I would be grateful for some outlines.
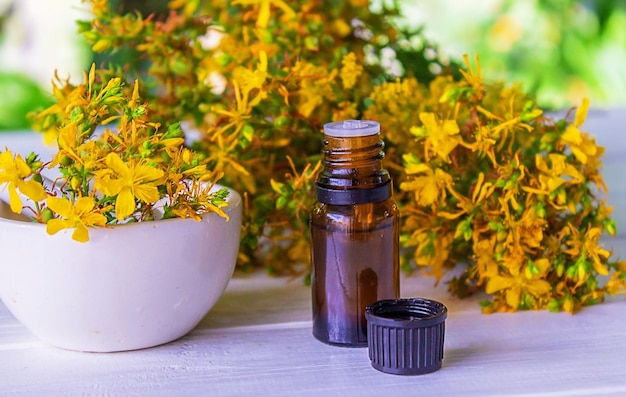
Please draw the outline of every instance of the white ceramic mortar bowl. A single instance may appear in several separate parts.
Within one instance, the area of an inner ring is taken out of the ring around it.
[[[71,239],[72,230],[64,230],[53,236],[46,235],[45,225],[0,218],[0,297],[10,311],[20,322],[43,340],[62,348],[81,351],[108,352],[146,348],[175,340],[192,330],[211,309],[225,289],[233,273],[239,246],[242,207],[240,195],[231,189],[225,212],[230,216],[229,222],[215,213],[206,214],[200,222],[190,219],[172,219],[123,225],[110,228],[90,229],[90,242],[79,243]],[[9,208],[4,208],[0,213],[6,213]]]

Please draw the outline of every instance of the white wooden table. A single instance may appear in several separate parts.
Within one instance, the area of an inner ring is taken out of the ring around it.
[[[118,396],[400,396],[626,396],[626,297],[616,297],[601,305],[590,307],[575,315],[540,312],[482,315],[478,303],[482,296],[462,301],[449,297],[444,284],[434,288],[432,279],[414,277],[402,279],[402,295],[427,297],[439,300],[448,306],[444,362],[441,370],[428,375],[407,377],[383,374],[370,367],[366,348],[353,349],[326,346],[311,337],[310,290],[300,281],[255,274],[235,277],[218,303],[197,328],[182,339],[163,346],[134,352],[94,354],[66,351],[44,344],[27,330],[0,303],[0,396],[78,396],[105,395]],[[623,230],[606,244],[626,259],[626,189],[621,182],[626,171],[626,111],[592,111],[584,129],[594,133],[607,150],[604,174],[610,189],[609,203],[615,206],[614,217]]]

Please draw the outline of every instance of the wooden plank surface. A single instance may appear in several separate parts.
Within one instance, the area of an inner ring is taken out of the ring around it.
[[[583,311],[577,315],[530,312],[510,314],[481,315],[476,299],[460,301],[449,297],[443,288],[433,288],[430,280],[413,278],[403,280],[404,296],[427,296],[444,302],[450,311],[447,323],[444,366],[440,371],[425,376],[405,377],[382,374],[370,367],[366,349],[337,348],[322,344],[311,336],[309,289],[300,283],[258,275],[235,278],[217,306],[194,331],[182,339],[159,347],[126,353],[100,354],[71,352],[48,346],[37,340],[1,307],[0,316],[0,395],[156,395],[200,395],[223,396],[261,395],[316,396],[322,395],[371,396],[392,391],[398,395],[455,395],[474,396],[497,395],[536,395],[555,396],[578,395],[626,395],[626,300],[621,298]]]
[[[603,304],[585,309],[575,316],[542,312],[480,315],[479,297],[461,301],[448,296],[444,284],[434,288],[433,280],[421,277],[402,277],[402,295],[427,297],[439,300],[448,306],[444,363],[440,371],[424,376],[406,377],[383,374],[371,368],[366,350],[326,346],[311,337],[310,290],[299,281],[254,274],[236,276],[216,306],[194,331],[177,341],[158,347],[132,352],[99,354],[65,351],[42,343],[26,329],[0,303],[0,396],[89,396],[93,395],[132,396],[378,396],[382,395],[415,396],[626,396],[626,297],[616,297]],[[620,110],[592,111],[586,129],[596,134],[600,143],[607,146],[604,174],[611,192],[609,202],[615,206],[614,216],[622,228],[626,228],[626,190],[622,183],[626,168],[626,139],[622,138],[626,117]],[[620,231],[619,237],[606,241],[622,258],[626,258],[626,234]]]

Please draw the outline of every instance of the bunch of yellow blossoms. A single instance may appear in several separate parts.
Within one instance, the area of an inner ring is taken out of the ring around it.
[[[200,155],[183,146],[184,140],[179,123],[172,123],[163,131],[160,125],[149,120],[148,109],[139,96],[139,86],[137,82],[126,92],[121,78],[109,78],[104,84],[93,66],[83,84],[74,86],[67,82],[58,81],[54,88],[56,104],[38,114],[34,124],[47,133],[47,140],[57,145],[58,150],[52,159],[44,165],[33,152],[25,159],[7,149],[0,154],[0,184],[5,184],[9,192],[11,210],[18,213],[32,212],[34,219],[46,225],[47,232],[52,235],[63,229],[74,229],[72,239],[82,242],[89,241],[88,228],[132,222],[177,217],[189,217],[199,220],[202,214],[213,211],[226,216],[220,208],[226,204],[227,190],[211,191],[217,174],[206,167],[206,160]],[[113,131],[106,126],[114,122],[117,130]]]
[[[105,0],[87,0],[95,17],[78,25],[94,50],[105,55],[114,67],[98,72],[109,77],[143,78],[141,95],[150,103],[151,120],[167,125],[172,120],[185,120],[201,134],[193,148],[201,152],[208,167],[223,173],[223,183],[243,192],[245,205],[239,267],[261,266],[271,273],[307,274],[310,259],[308,213],[314,200],[314,180],[320,167],[321,131],[324,122],[346,119],[374,119],[381,123],[386,144],[386,164],[401,190],[396,193],[402,208],[404,269],[425,269],[439,280],[452,266],[465,266],[462,272],[448,283],[452,291],[462,297],[481,289],[492,296],[484,311],[549,308],[570,311],[601,300],[606,293],[625,292],[626,269],[599,246],[598,238],[603,232],[616,233],[609,210],[596,192],[606,190],[599,171],[601,150],[590,136],[580,130],[588,104],[579,107],[573,122],[548,120],[518,86],[485,83],[479,71],[437,60],[435,48],[416,31],[401,31],[390,22],[398,10],[388,6],[372,11],[367,0],[329,2],[296,0],[170,1],[168,13],[145,17],[136,12],[116,13]],[[101,171],[96,178],[112,192],[119,188]],[[114,58],[121,48],[135,52],[132,59]],[[112,169],[115,159],[104,160],[106,168]]]
[[[477,60],[475,71],[468,64],[459,83],[443,77],[433,82],[416,108],[417,115],[409,129],[413,139],[395,138],[408,145],[402,154],[406,177],[399,187],[408,194],[404,207],[404,243],[417,266],[425,268],[439,280],[447,269],[459,265],[465,266],[463,272],[449,281],[450,289],[461,297],[482,289],[494,299],[484,302],[484,312],[536,309],[575,311],[582,306],[600,302],[606,294],[626,293],[626,262],[610,261],[610,252],[602,248],[599,239],[602,233],[616,234],[616,225],[609,217],[611,210],[602,199],[607,189],[599,172],[604,149],[596,145],[594,138],[581,130],[590,103],[585,99],[576,111],[573,122],[550,120],[519,88],[484,83]],[[382,85],[379,94],[395,88]],[[375,106],[367,111],[379,112],[383,110]]]
[[[112,70],[100,72],[112,76],[126,75],[129,80],[141,78],[143,88],[141,95],[150,103],[153,119],[165,123],[171,120],[187,120],[189,126],[200,132],[200,140],[192,147],[204,153],[211,168],[224,172],[223,183],[240,191],[244,196],[244,225],[239,260],[239,268],[262,267],[273,273],[307,274],[309,261],[308,213],[313,197],[313,184],[319,165],[322,125],[328,121],[358,117],[364,110],[366,100],[373,87],[394,78],[381,55],[391,48],[396,48],[392,63],[402,58],[410,59],[412,67],[406,66],[404,71],[433,78],[427,67],[431,64],[446,68],[430,56],[428,43],[423,42],[424,48],[414,52],[407,47],[411,34],[396,31],[389,21],[397,11],[387,7],[377,13],[371,13],[366,0],[352,0],[344,2],[270,1],[170,1],[168,13],[144,16],[130,9],[126,14],[116,12],[107,0],[88,0],[94,19],[79,23],[80,29],[97,53],[103,54],[101,64],[112,64]],[[120,49],[133,54],[132,58],[119,58]]]

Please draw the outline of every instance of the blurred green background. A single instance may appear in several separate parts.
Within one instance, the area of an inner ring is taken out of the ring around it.
[[[479,55],[485,76],[489,79],[503,79],[509,82],[520,82],[526,91],[533,93],[544,108],[558,109],[577,105],[583,97],[589,97],[594,107],[616,107],[626,105],[626,0],[374,0],[372,7],[397,5],[403,10],[397,24],[412,28],[421,27],[425,38],[438,44],[436,56],[459,60],[464,53]],[[81,0],[0,0],[0,130],[28,129],[26,114],[30,111],[42,108],[50,103],[50,84],[55,70],[63,77],[72,76],[72,80],[81,81],[82,73],[95,58],[76,31],[75,19],[90,19]],[[162,11],[164,1],[125,0],[118,3],[126,10],[140,9],[146,14],[153,10]]]
[[[500,78],[510,82],[515,81],[522,83],[526,91],[533,93],[544,107],[561,108],[579,104],[583,96],[588,97],[594,107],[613,107],[626,105],[626,1],[621,0],[402,0],[404,18],[400,23],[411,25],[423,25],[425,35],[439,45],[440,50],[445,56],[458,57],[463,53],[479,55],[484,72],[490,79]]]
[[[25,116],[29,111],[46,107],[52,102],[50,93],[52,80],[56,69],[61,78],[72,77],[72,81],[82,81],[82,72],[90,63],[91,53],[84,41],[77,33],[75,20],[89,18],[85,5],[79,0],[0,0],[0,130],[13,130],[30,128]]]

